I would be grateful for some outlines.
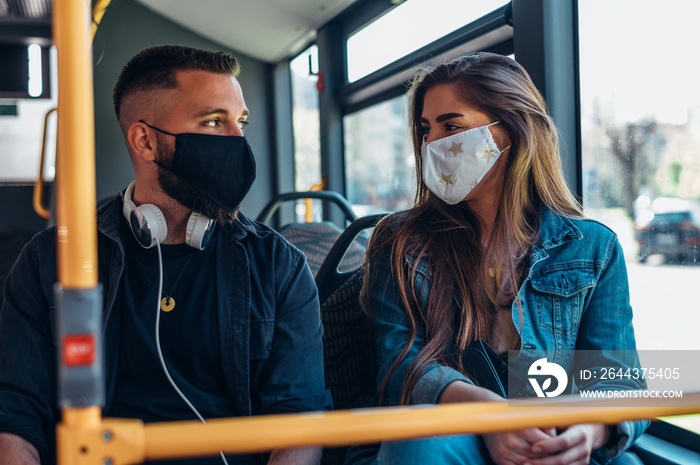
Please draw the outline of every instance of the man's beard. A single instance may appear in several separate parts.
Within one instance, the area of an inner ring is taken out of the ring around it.
[[[236,217],[240,207],[233,211],[229,211],[223,208],[166,168],[158,165],[158,181],[161,188],[166,194],[187,208],[202,214],[217,221],[218,223],[225,224],[231,223]],[[165,157],[158,161],[168,167],[172,164],[174,153],[174,149]],[[157,134],[159,147],[167,147],[166,142]]]

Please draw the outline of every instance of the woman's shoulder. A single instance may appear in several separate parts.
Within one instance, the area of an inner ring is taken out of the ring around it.
[[[377,224],[375,231],[385,234],[396,234],[402,224],[413,217],[411,210],[402,210],[389,213]]]
[[[374,244],[385,244],[393,242],[402,232],[402,226],[406,225],[407,220],[411,219],[412,217],[409,210],[403,210],[401,211],[393,212],[388,214],[377,223],[372,233]]]
[[[571,238],[587,240],[593,238],[604,239],[602,238],[617,239],[617,234],[613,229],[604,223],[596,219],[584,216],[567,214],[546,209],[542,215],[541,228],[543,232],[553,236],[557,235],[572,236]]]
[[[390,261],[399,248],[405,251],[408,242],[415,243],[416,238],[415,234],[421,227],[421,223],[411,210],[403,210],[387,214],[377,225],[374,229],[371,235],[367,250],[367,259],[370,261]]]

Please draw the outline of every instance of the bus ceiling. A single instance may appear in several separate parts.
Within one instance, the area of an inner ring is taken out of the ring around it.
[[[364,3],[363,0],[322,0],[315,2],[304,0],[286,0],[282,2],[251,2],[247,0],[203,0],[197,3],[197,15],[192,15],[192,2],[188,0],[135,0],[145,7],[185,28],[234,50],[241,50],[251,57],[269,63],[275,63],[303,50],[315,37],[315,31],[352,5],[358,3]],[[52,0],[8,0],[0,2],[0,43],[7,42],[47,45],[52,43],[51,18],[53,9]],[[104,10],[98,1],[92,1],[95,22],[99,23],[101,14]],[[216,12],[210,15],[201,14],[206,11]],[[402,1],[391,1],[392,6]]]

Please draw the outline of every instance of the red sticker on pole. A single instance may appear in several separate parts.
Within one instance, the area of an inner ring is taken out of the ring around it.
[[[91,365],[95,360],[95,341],[93,335],[66,335],[63,340],[63,363],[67,366],[82,366]]]

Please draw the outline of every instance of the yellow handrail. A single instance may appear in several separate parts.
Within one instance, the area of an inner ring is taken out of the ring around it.
[[[39,167],[39,172],[37,180],[36,179],[33,195],[33,206],[37,214],[44,219],[50,219],[50,210],[43,204],[44,190],[44,182],[43,177],[45,158],[46,143],[48,130],[48,121],[51,114],[58,109],[55,107],[47,111],[44,120],[43,131]]]
[[[93,18],[92,27],[92,38],[94,39],[97,29],[105,13],[107,8],[111,1],[112,0],[99,0],[96,4],[92,11]]]
[[[371,409],[244,418],[212,420],[205,425],[197,421],[149,424],[145,426],[145,452],[147,460],[217,454],[220,449],[226,453],[249,453],[281,448],[312,446],[338,446],[439,435],[466,433],[481,434],[535,427],[560,427],[585,423],[617,423],[624,420],[640,420],[669,414],[674,415],[700,412],[700,392],[691,399],[684,399],[682,407],[673,407],[674,402],[654,407],[638,407],[639,402],[620,402],[620,398],[604,402],[585,402],[580,406],[564,406],[558,404],[542,407],[512,407],[507,402],[491,403],[468,403],[445,405],[379,408]]]
[[[46,141],[47,137],[47,128],[49,115],[57,110],[57,106],[47,112],[44,121],[44,123],[39,168],[39,174],[34,186],[33,199],[33,206],[37,214],[44,219],[50,219],[50,209],[44,205],[43,199],[44,195],[44,182],[43,177]],[[92,39],[94,39],[97,29],[102,19],[111,0],[100,0],[95,6],[92,12]],[[58,161],[58,148],[56,154],[56,164]]]
[[[613,424],[625,420],[653,419],[662,416],[675,416],[700,412],[700,393],[690,393],[679,399],[660,399],[653,407],[645,406],[645,399],[605,399],[601,400],[565,398],[556,401],[540,399],[534,406],[511,406],[508,402],[447,404],[427,406],[393,407],[327,412],[318,412],[209,420],[206,425],[196,421],[142,424],[139,420],[105,419],[100,425],[73,431],[68,442],[75,445],[73,453],[63,463],[74,465],[102,463],[107,459],[114,465],[139,463],[149,460],[215,455],[222,451],[228,454],[263,452],[278,448],[313,446],[329,447],[450,434],[481,434],[535,427],[558,427],[591,422]]]
[[[309,223],[314,221],[313,216],[313,199],[304,199],[305,207],[305,222]],[[321,182],[313,185],[309,188],[309,191],[313,191],[322,190],[326,189],[326,177],[323,173]]]

